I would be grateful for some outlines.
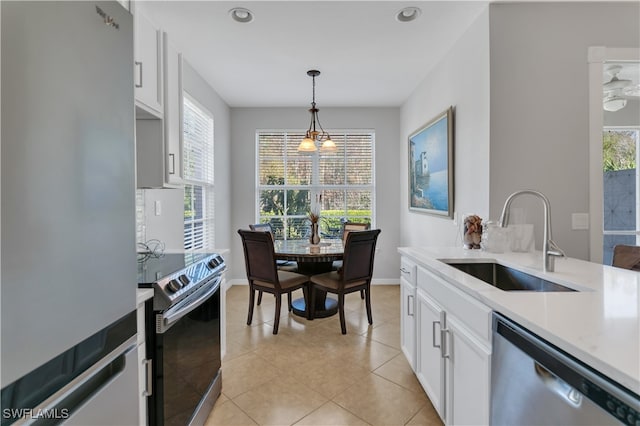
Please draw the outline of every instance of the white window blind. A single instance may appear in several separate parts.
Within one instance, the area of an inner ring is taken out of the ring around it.
[[[185,186],[184,207],[184,242],[185,250],[208,249],[214,248],[214,137],[213,116],[209,111],[185,93],[183,109],[183,165]]]

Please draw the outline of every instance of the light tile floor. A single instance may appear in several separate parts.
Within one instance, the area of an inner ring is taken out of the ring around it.
[[[273,296],[265,294],[261,305],[255,308],[252,326],[247,326],[248,286],[232,286],[226,294],[227,310],[227,352],[222,364],[222,394],[216,403],[207,421],[206,426],[221,425],[420,425],[436,426],[442,423],[412,371],[400,349],[400,286],[372,286],[373,326],[368,326],[364,302],[357,292],[346,296],[347,335],[340,334],[339,316],[309,321],[288,312],[284,295],[278,336],[272,334],[275,303]],[[302,292],[294,292],[294,299],[302,296]]]

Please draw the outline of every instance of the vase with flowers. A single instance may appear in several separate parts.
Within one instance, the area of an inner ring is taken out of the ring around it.
[[[320,244],[319,227],[319,222],[320,216],[319,212],[311,212],[307,215],[310,222],[310,231],[311,229],[309,240],[310,244],[315,245]]]

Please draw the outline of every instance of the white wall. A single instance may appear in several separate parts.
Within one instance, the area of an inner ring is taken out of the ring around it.
[[[323,126],[329,129],[375,129],[376,213],[376,226],[382,230],[378,242],[374,273],[374,282],[398,282],[399,257],[397,251],[399,240],[399,224],[397,216],[397,206],[401,203],[397,185],[399,173],[396,166],[403,152],[398,152],[399,118],[399,110],[395,108],[324,108],[320,105],[320,114]],[[228,278],[246,283],[246,275],[240,238],[236,232],[239,228],[247,229],[249,224],[256,222],[256,150],[255,134],[257,129],[305,129],[308,125],[310,117],[306,107],[298,108],[233,108],[231,116],[231,132],[232,136],[231,153],[231,177],[232,187],[231,208],[234,214],[231,220],[232,239]]]
[[[490,197],[491,215],[497,217],[504,201],[512,191],[528,188],[540,190],[550,198],[554,238],[568,256],[589,259],[588,231],[571,231],[571,213],[588,212],[589,202],[588,66],[587,61],[588,46],[638,47],[640,43],[640,7],[637,2],[595,3],[495,3],[490,6],[491,119]],[[528,215],[529,221],[536,224],[537,247],[541,247],[541,207],[535,206]]]
[[[144,242],[154,239],[156,239],[164,243],[165,249],[175,251],[184,249],[184,232],[183,228],[184,214],[184,191],[181,189],[143,189],[144,220]],[[156,203],[158,203],[159,210],[156,209]]]
[[[399,181],[400,195],[399,214],[401,226],[400,246],[443,246],[462,245],[460,229],[451,219],[423,214],[408,210],[408,136],[451,105],[454,106],[454,174],[454,209],[459,215],[474,213],[486,219],[489,209],[489,62],[488,11],[484,11],[456,43],[449,53],[427,76],[401,108],[401,135],[397,145],[400,156],[400,172]]]

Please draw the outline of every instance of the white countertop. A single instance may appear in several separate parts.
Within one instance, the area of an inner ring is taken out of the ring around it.
[[[594,368],[635,393],[640,395],[640,273],[570,258],[556,259],[555,272],[544,273],[542,269],[542,253],[492,253],[483,251],[449,247],[399,247],[400,253],[424,265],[434,273],[477,299]],[[502,291],[446,264],[441,260],[487,261],[500,263],[577,290],[577,292],[538,292]]]
[[[136,298],[136,305],[138,305],[153,297],[154,293],[154,292],[153,288],[139,288],[137,289]]]

